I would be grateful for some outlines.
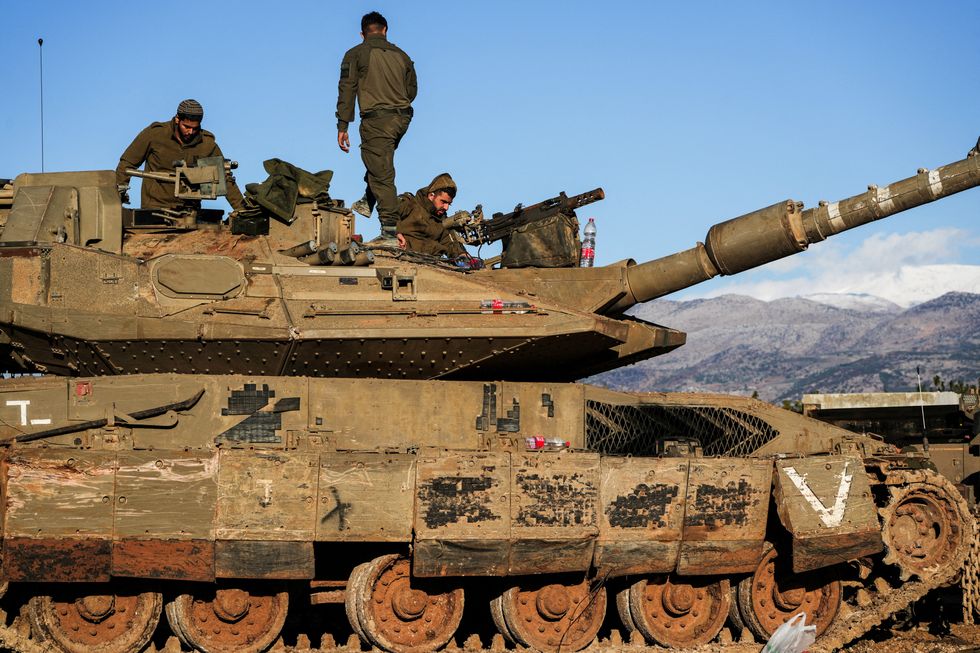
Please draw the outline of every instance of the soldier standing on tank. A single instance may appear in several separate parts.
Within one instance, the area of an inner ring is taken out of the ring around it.
[[[128,168],[138,169],[145,161],[147,172],[174,172],[174,162],[182,160],[189,165],[194,165],[199,158],[224,157],[211,132],[201,129],[204,113],[202,105],[193,98],[181,101],[172,120],[152,123],[140,132],[123,153],[116,169],[116,181],[125,200],[130,176],[124,171]],[[175,210],[200,207],[200,202],[176,199],[173,184],[151,179],[142,179],[141,208],[158,208]],[[234,210],[241,210],[244,205],[243,196],[230,173],[227,177],[227,199]]]
[[[379,12],[370,12],[361,19],[362,43],[347,51],[341,65],[337,110],[338,145],[345,153],[350,151],[348,128],[354,117],[355,97],[360,113],[361,154],[366,170],[366,189],[364,198],[354,203],[353,209],[368,217],[376,203],[381,224],[381,242],[394,243],[398,218],[395,181],[394,152],[407,130],[413,114],[411,104],[417,93],[417,80],[413,62],[407,54],[387,40],[387,22]]]
[[[448,173],[442,173],[434,178],[432,182],[415,193],[404,193],[398,197],[398,210],[397,237],[399,246],[406,249],[436,256],[444,255],[453,258],[466,254],[465,248],[442,223],[457,193],[457,185]]]

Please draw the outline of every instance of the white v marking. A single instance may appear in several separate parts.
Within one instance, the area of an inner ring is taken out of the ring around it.
[[[804,498],[815,511],[825,526],[830,528],[839,526],[843,520],[847,498],[852,481],[853,475],[847,473],[849,461],[845,461],[835,499],[834,505],[828,509],[824,504],[814,493],[808,484],[805,477],[800,475],[794,467],[786,467],[785,470],[787,475],[800,492]]]

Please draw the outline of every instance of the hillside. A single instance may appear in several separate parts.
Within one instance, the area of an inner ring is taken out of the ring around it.
[[[768,302],[737,295],[686,301],[657,300],[640,306],[634,312],[639,318],[688,332],[688,344],[671,353],[594,377],[590,381],[611,387],[643,391],[702,391],[749,394],[756,390],[764,401],[797,400],[805,392],[843,392],[908,391],[916,388],[916,367],[920,367],[924,388],[931,387],[932,376],[976,382],[980,369],[980,294],[953,292],[904,310],[892,303],[867,296],[861,299],[833,296],[781,299]]]

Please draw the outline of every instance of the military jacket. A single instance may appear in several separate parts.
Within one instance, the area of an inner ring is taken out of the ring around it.
[[[434,215],[434,207],[427,197],[427,189],[421,189],[414,194],[406,192],[398,197],[398,211],[399,219],[396,231],[404,236],[409,250],[437,256],[443,255],[454,257],[466,253],[463,245],[454,238],[451,231],[442,226],[441,218]]]
[[[355,98],[361,115],[377,109],[404,109],[409,107],[417,94],[417,78],[413,63],[408,55],[381,35],[373,35],[366,38],[362,43],[347,51],[342,61],[340,75],[337,107],[338,131],[347,131],[349,123],[354,120]]]
[[[201,129],[189,143],[183,143],[176,137],[174,122],[154,122],[139,133],[122,155],[116,170],[116,182],[121,185],[129,182],[129,176],[124,172],[128,168],[138,168],[145,162],[145,170],[149,172],[174,172],[174,161],[182,160],[191,166],[201,157],[224,157],[211,132]],[[179,200],[174,196],[174,184],[150,179],[142,179],[141,207],[177,209],[194,203]],[[233,178],[228,176],[227,198],[232,207],[237,210],[243,207],[243,197]]]

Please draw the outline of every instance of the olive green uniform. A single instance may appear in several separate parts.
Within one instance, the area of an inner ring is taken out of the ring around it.
[[[403,51],[379,34],[372,34],[345,54],[341,66],[336,117],[338,132],[348,132],[349,123],[354,120],[355,98],[360,112],[361,155],[366,169],[365,179],[369,205],[376,203],[383,230],[392,233],[398,218],[395,181],[394,152],[406,132],[412,117],[411,104],[417,93],[417,80],[413,62]]]
[[[129,182],[129,176],[124,172],[128,168],[138,168],[145,162],[146,172],[174,172],[174,161],[182,160],[192,166],[199,158],[212,157],[224,157],[212,133],[202,129],[186,144],[181,142],[176,135],[174,121],[154,122],[139,133],[122,155],[116,170],[116,183],[123,186]],[[177,209],[200,206],[200,202],[195,202],[176,199],[174,184],[150,179],[142,179],[141,208]],[[227,198],[231,206],[236,210],[243,208],[243,196],[230,174],[227,179]]]
[[[436,256],[445,255],[452,258],[467,253],[461,243],[455,239],[451,231],[442,226],[442,217],[436,215],[434,205],[428,198],[428,194],[435,190],[445,188],[449,183],[455,194],[455,185],[447,173],[436,177],[429,185],[418,190],[415,194],[407,193],[398,196],[398,220],[397,231],[405,237],[407,249]]]

